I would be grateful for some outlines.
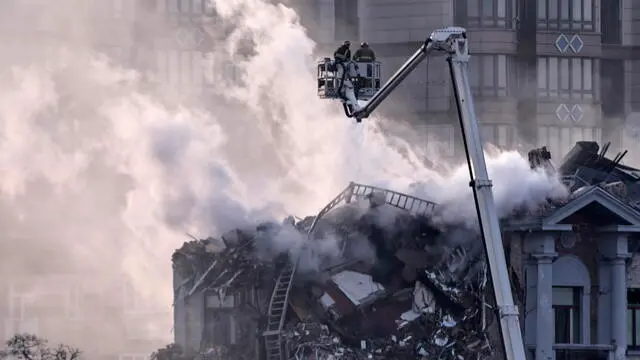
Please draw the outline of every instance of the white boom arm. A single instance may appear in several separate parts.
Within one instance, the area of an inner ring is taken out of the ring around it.
[[[468,68],[469,61],[468,40],[466,36],[466,29],[458,27],[448,27],[433,32],[421,47],[364,106],[347,115],[359,120],[368,117],[380,104],[430,53],[435,51],[447,54],[452,81],[470,174],[470,186],[472,187],[483,240],[498,309],[505,353],[507,360],[522,360],[526,359],[519,319],[519,313],[513,299],[498,218],[496,211],[492,190],[492,183],[489,179],[469,81]]]

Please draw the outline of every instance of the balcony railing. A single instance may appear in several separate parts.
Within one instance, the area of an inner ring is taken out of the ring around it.
[[[553,346],[555,354],[555,360],[613,360],[614,350],[614,345],[586,344],[557,344]]]
[[[599,344],[556,344],[552,346],[555,353],[555,360],[613,360],[615,347],[613,345]],[[531,345],[527,345],[527,359],[531,360],[535,359],[535,346]]]

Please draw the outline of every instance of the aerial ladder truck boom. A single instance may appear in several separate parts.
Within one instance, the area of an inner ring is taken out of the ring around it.
[[[504,347],[506,360],[522,360],[526,359],[519,319],[519,313],[513,298],[499,223],[492,191],[492,183],[489,179],[469,81],[469,49],[466,29],[458,27],[449,27],[434,31],[415,54],[362,106],[343,100],[347,116],[360,120],[368,117],[426,57],[435,52],[446,54],[454,92],[462,132],[473,192],[482,237],[484,244],[494,290]]]

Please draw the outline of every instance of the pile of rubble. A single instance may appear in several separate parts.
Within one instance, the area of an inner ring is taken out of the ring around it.
[[[313,236],[307,237],[310,244],[330,236],[337,245],[338,253],[325,254],[313,269],[298,272],[290,297],[290,308],[284,330],[286,345],[295,359],[461,359],[492,358],[492,350],[487,336],[486,271],[481,243],[476,234],[460,229],[436,229],[427,219],[379,204],[359,202],[338,207],[320,219]],[[237,229],[222,236],[219,240],[211,238],[187,242],[173,256],[174,269],[183,281],[178,287],[185,296],[206,290],[229,294],[251,287],[260,288],[269,296],[275,279],[281,268],[296,258],[310,256],[271,246],[283,231],[295,231],[305,238],[314,218],[310,217],[296,223],[290,217],[281,224],[273,223],[263,224],[251,229]],[[318,255],[322,248],[311,245],[303,249]]]

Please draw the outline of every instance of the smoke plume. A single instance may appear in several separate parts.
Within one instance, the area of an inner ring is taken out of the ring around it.
[[[94,285],[110,288],[125,279],[147,303],[143,306],[165,314],[152,318],[160,337],[170,340],[172,292],[170,254],[184,242],[186,232],[200,236],[220,234],[231,228],[258,221],[313,214],[352,180],[417,193],[425,198],[452,205],[444,218],[474,217],[465,166],[445,176],[424,167],[424,161],[400,140],[385,136],[373,119],[358,126],[343,117],[337,104],[316,98],[314,67],[314,45],[292,9],[262,0],[224,0],[210,4],[218,16],[211,26],[219,36],[198,59],[186,59],[184,54],[199,54],[191,47],[171,58],[168,50],[149,50],[160,43],[159,36],[174,41],[177,28],[168,18],[134,6],[137,1],[122,1],[121,17],[108,17],[111,1],[61,0],[7,0],[0,4],[0,161],[0,205],[3,209],[3,260],[14,279],[31,273],[84,273]],[[541,173],[529,170],[525,160],[515,153],[504,153],[488,160],[501,215],[525,203],[532,207],[546,197],[558,193],[558,184]],[[115,344],[119,331],[85,334],[76,340],[66,339],[68,321],[60,321],[48,335],[88,350]],[[198,88],[174,80],[173,75],[203,84]],[[82,319],[84,327],[100,328],[105,323]],[[87,301],[88,312],[101,311],[97,302]],[[108,303],[120,303],[117,293],[108,293]],[[47,285],[33,286],[30,291],[44,291]],[[132,39],[133,28],[143,33]],[[163,79],[162,72],[174,74]]]

